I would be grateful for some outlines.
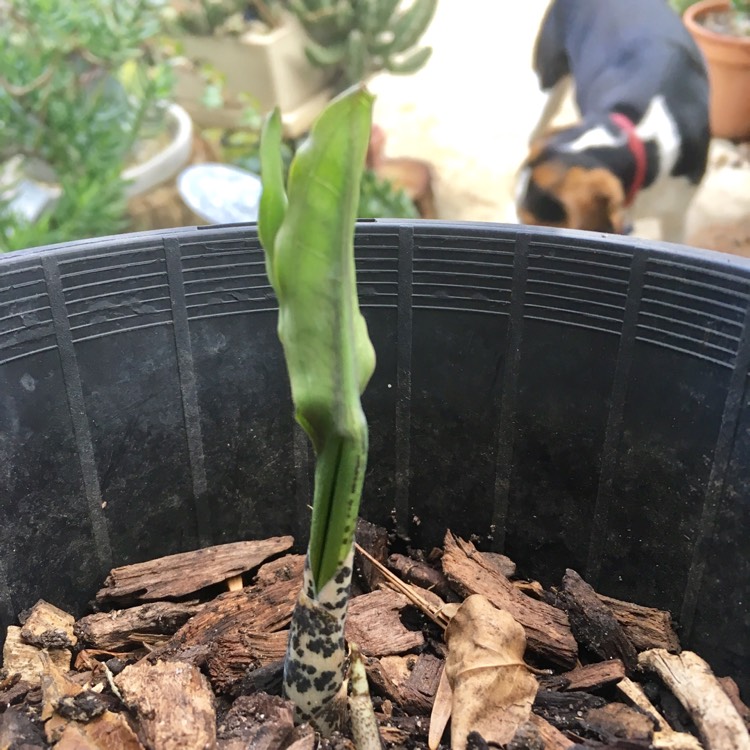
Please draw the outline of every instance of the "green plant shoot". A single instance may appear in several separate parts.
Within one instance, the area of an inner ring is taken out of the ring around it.
[[[279,303],[278,333],[284,349],[296,418],[309,436],[317,456],[311,529],[303,587],[295,607],[284,671],[284,693],[295,702],[299,714],[325,734],[340,727],[345,710],[343,630],[352,571],[353,543],[367,458],[368,433],[360,398],[374,370],[375,355],[357,299],[353,244],[361,180],[370,133],[373,96],[360,87],[346,92],[331,102],[313,126],[310,135],[292,160],[285,194],[281,154],[281,125],[278,110],[265,121],[261,142],[263,192],[260,205],[259,236],[266,253],[267,272]]]

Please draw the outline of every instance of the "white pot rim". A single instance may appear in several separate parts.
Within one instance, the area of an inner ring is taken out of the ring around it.
[[[165,112],[168,119],[174,123],[174,135],[169,144],[161,151],[145,162],[128,168],[122,174],[123,179],[128,183],[126,187],[126,198],[132,198],[145,193],[162,183],[174,178],[189,161],[192,151],[193,125],[191,117],[184,108],[175,103],[170,103]]]

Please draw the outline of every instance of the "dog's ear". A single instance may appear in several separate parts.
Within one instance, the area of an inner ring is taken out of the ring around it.
[[[603,168],[587,169],[573,166],[567,173],[558,194],[567,211],[570,228],[621,234],[624,232],[626,219],[624,210],[625,198],[622,185],[618,178],[608,170]]]
[[[544,131],[532,140],[529,144],[529,153],[525,161],[526,164],[533,164],[538,161],[555,134],[562,133],[570,128],[566,125],[548,126]]]
[[[625,195],[622,183],[613,173],[605,169],[599,169],[595,171],[594,182],[602,216],[606,215],[611,233],[624,234],[626,221],[625,210]]]
[[[525,161],[525,163],[530,164],[534,163],[541,155],[542,151],[543,151],[547,141],[546,137],[542,136],[533,140],[529,145],[529,152]]]
[[[517,187],[517,212],[520,222],[529,225],[536,225],[562,227],[568,226],[568,222],[566,208],[557,195],[557,189],[563,180],[565,173],[563,165],[553,160],[548,160],[534,167],[527,167]]]

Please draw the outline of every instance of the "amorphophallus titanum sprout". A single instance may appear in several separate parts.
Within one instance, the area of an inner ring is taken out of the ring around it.
[[[352,572],[353,544],[367,457],[368,433],[360,398],[374,370],[375,356],[357,298],[353,244],[360,185],[370,133],[373,97],[361,87],[335,98],[316,121],[305,143],[297,151],[290,167],[286,194],[280,153],[281,125],[278,110],[266,120],[261,138],[262,188],[258,232],[266,254],[267,272],[279,303],[278,334],[284,349],[296,418],[310,438],[316,455],[315,483],[311,527],[303,584],[293,615],[284,670],[284,692],[297,706],[298,714],[325,734],[341,726],[346,709],[344,685],[344,625]]]

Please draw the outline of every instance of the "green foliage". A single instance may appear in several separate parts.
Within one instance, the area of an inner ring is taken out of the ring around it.
[[[404,191],[395,187],[391,182],[378,176],[373,170],[365,169],[361,180],[360,195],[357,218],[418,218],[418,212],[414,204]],[[260,135],[253,121],[247,128],[222,131],[217,137],[218,145],[221,151],[222,161],[233,164],[256,174],[261,174]],[[280,150],[285,181],[294,155],[301,142],[296,139],[285,139],[281,141]]]
[[[736,13],[743,17],[750,16],[750,0],[729,0],[730,8]],[[670,4],[674,10],[681,14],[689,7],[700,1],[698,0],[669,0]]]
[[[122,229],[125,215],[124,185],[120,176],[138,136],[154,132],[162,122],[157,103],[171,92],[172,79],[168,67],[154,63],[146,44],[161,30],[161,0],[65,0],[16,0],[0,6],[0,165],[17,154],[24,158],[24,169],[36,170],[61,187],[62,193],[52,210],[33,225],[8,211],[7,201],[0,206],[0,248],[5,250],[114,232]]]
[[[391,182],[378,176],[374,171],[368,169],[364,172],[361,184],[360,199],[358,213],[358,218],[418,218],[419,214],[414,204],[404,191],[393,186]]]
[[[278,335],[283,346],[296,417],[310,439],[316,455],[313,506],[307,556],[302,585],[294,610],[284,665],[283,694],[295,704],[297,719],[308,721],[326,737],[345,725],[344,676],[344,627],[353,567],[355,530],[367,462],[368,428],[360,398],[375,368],[375,354],[358,301],[354,256],[354,234],[360,186],[370,135],[373,98],[363,87],[346,92],[330,102],[293,158],[286,181],[281,149],[282,127],[278,108],[266,121],[261,137],[262,193],[257,231],[265,252],[267,273],[278,300]]]
[[[226,130],[221,135],[219,141],[222,156],[221,160],[247,170],[255,174],[260,174],[261,170],[260,147],[260,135],[257,129],[253,128]],[[284,166],[284,174],[286,175],[297,146],[296,140],[282,140],[281,149]]]
[[[289,0],[289,7],[295,13],[312,40],[305,51],[312,64],[332,72],[342,89],[357,84],[372,74],[384,70],[397,74],[411,74],[425,65],[431,54],[431,47],[414,47],[430,24],[437,6],[437,0],[416,0],[404,10],[400,10],[401,0]]]
[[[274,272],[274,252],[275,240],[288,208],[288,200],[285,190],[286,172],[281,149],[282,137],[282,124],[279,112],[275,111],[266,121],[263,128],[262,141],[264,145],[264,150],[261,171],[263,188],[259,208],[260,220],[258,224],[259,239],[265,250],[267,261],[267,275],[275,289],[277,284]]]
[[[238,35],[247,29],[248,17],[252,17],[248,11],[272,29],[278,25],[281,11],[285,3],[281,0],[191,0],[182,3],[179,13],[171,7],[166,10],[165,17],[170,27],[170,32],[191,34],[200,36],[223,35]]]
[[[358,303],[355,276],[353,242],[360,184],[370,132],[372,96],[360,88],[333,100],[316,121],[307,140],[294,156],[287,180],[288,200],[284,192],[283,162],[280,155],[281,129],[278,110],[265,127],[261,146],[263,190],[258,231],[266,253],[268,273],[279,303],[278,333],[284,349],[297,419],[309,436],[317,455],[309,560],[316,592],[335,575],[351,551],[367,456],[367,426],[359,398],[374,371],[375,356]]]
[[[671,7],[678,13],[682,15],[686,9],[697,2],[699,0],[669,0]]]

